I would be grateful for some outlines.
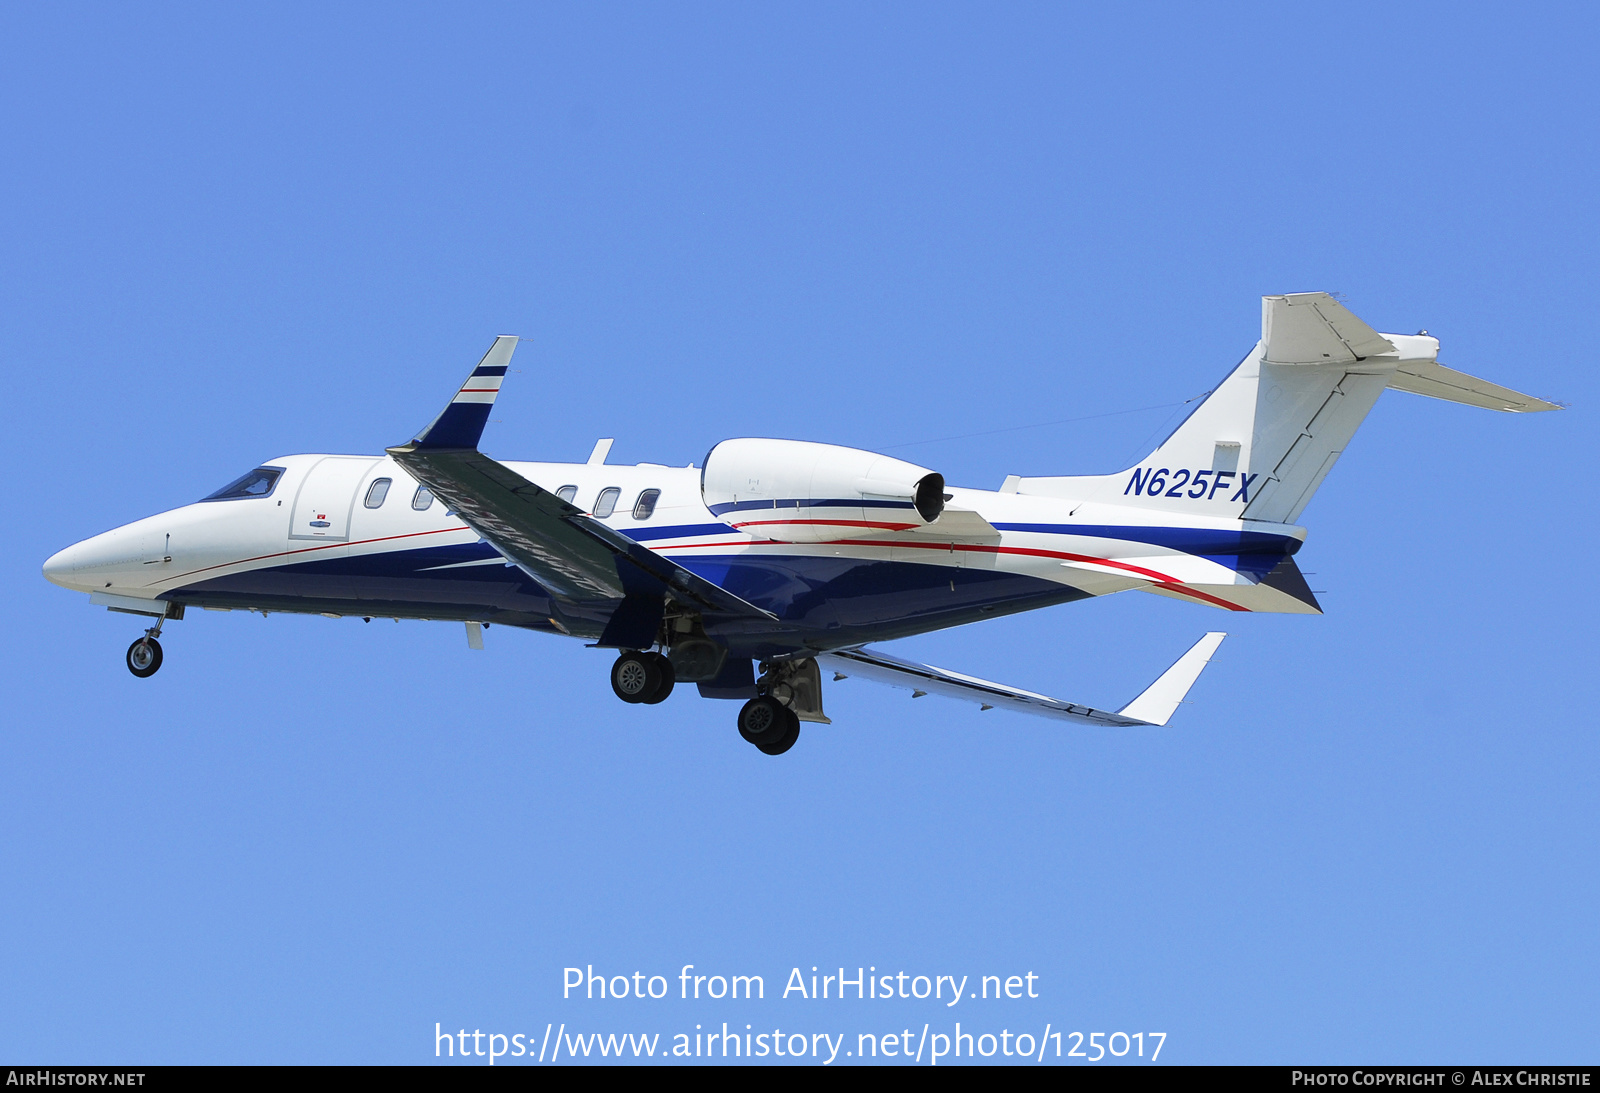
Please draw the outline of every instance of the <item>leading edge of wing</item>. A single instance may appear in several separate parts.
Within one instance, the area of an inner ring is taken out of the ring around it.
[[[583,512],[475,449],[426,449],[413,444],[387,449],[390,455],[458,515],[468,526],[557,597],[570,601],[619,600],[627,594],[615,563],[615,552],[570,521]]]
[[[1112,712],[1076,703],[1066,702],[1022,689],[899,658],[867,647],[820,654],[817,659],[837,672],[913,689],[914,698],[920,692],[1008,708],[1021,712],[1105,727],[1165,726],[1226,634],[1214,631],[1205,635],[1139,696],[1119,711]]]

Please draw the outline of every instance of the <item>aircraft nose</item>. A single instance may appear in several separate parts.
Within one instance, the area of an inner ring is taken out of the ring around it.
[[[173,513],[164,513],[128,524],[78,542],[51,556],[41,567],[45,578],[58,585],[76,590],[94,592],[130,584],[140,586],[166,574],[154,567],[156,563],[170,562],[171,530],[177,525]]]
[[[46,560],[42,568],[44,577],[59,586],[73,588],[80,582],[73,580],[86,566],[89,560],[86,541],[70,546],[54,554]]]
[[[130,541],[126,528],[119,528],[76,543],[52,555],[42,566],[43,575],[52,582],[63,587],[84,591],[98,590],[106,586],[108,579],[115,580],[128,565],[141,544]]]

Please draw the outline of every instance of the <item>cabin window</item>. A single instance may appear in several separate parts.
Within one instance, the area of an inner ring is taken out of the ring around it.
[[[611,516],[614,511],[620,495],[620,489],[616,487],[608,487],[600,492],[593,510],[592,516],[603,519]]]
[[[258,467],[202,499],[206,501],[216,501],[232,499],[261,498],[269,496],[284,472],[284,468],[272,467]]]
[[[632,511],[632,517],[636,520],[648,520],[652,515],[660,495],[660,489],[648,489],[641,492]]]
[[[364,502],[364,506],[369,509],[376,509],[382,506],[392,482],[391,478],[380,478],[373,481],[368,490]]]
[[[433,501],[433,494],[426,486],[419,486],[412,500],[411,507],[418,511],[425,511],[430,507]]]
[[[578,487],[575,485],[565,485],[556,490],[556,496],[569,503],[574,502]]]

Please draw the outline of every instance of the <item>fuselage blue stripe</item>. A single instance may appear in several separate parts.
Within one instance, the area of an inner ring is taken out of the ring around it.
[[[996,530],[1115,539],[1147,543],[1198,555],[1236,554],[1294,554],[1303,542],[1292,536],[1257,532],[1196,528],[1136,526],[1023,523],[994,523]]]
[[[662,539],[709,535],[738,534],[731,526],[721,523],[686,525],[629,529],[615,529],[637,542]]]

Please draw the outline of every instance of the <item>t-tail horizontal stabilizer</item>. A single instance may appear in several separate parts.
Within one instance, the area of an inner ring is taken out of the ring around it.
[[[1133,521],[1129,508],[1162,513],[1159,525],[1203,516],[1245,520],[1261,531],[1269,524],[1294,525],[1353,437],[1356,430],[1387,388],[1500,411],[1522,413],[1556,410],[1561,406],[1464,373],[1438,363],[1439,340],[1423,332],[1412,335],[1378,333],[1327,292],[1311,292],[1262,297],[1261,340],[1161,445],[1134,466],[1116,474],[1093,476],[1017,477],[1006,488],[1020,494],[1069,499],[1080,521],[1109,524]],[[1271,596],[1265,590],[1240,600],[1229,594],[1213,596],[1245,609],[1298,612],[1311,607],[1305,595]],[[1153,585],[1149,591],[1177,594]]]
[[[1388,384],[1388,388],[1498,411],[1520,413],[1549,411],[1562,408],[1560,404],[1533,397],[1447,367],[1432,360],[1402,360]]]
[[[868,648],[838,651],[818,656],[818,662],[847,677],[854,675],[900,687],[911,687],[914,698],[928,693],[980,703],[986,708],[1001,706],[1022,712],[1102,726],[1165,726],[1226,634],[1219,632],[1207,633],[1153,684],[1119,712],[1109,712],[896,657]]]

